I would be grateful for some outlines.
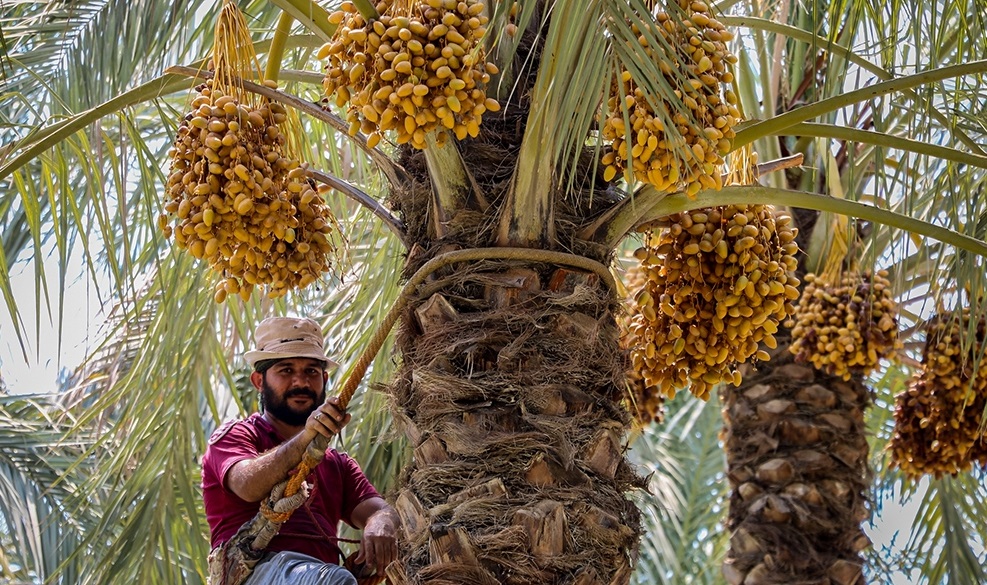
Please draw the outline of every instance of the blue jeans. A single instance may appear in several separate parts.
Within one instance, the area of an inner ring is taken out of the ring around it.
[[[267,554],[262,561],[258,563],[244,585],[357,585],[357,581],[350,572],[340,566],[327,563],[304,554],[286,551]]]

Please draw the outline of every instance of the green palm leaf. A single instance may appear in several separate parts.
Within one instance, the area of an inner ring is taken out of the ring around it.
[[[661,583],[718,584],[723,582],[718,569],[726,549],[726,536],[721,529],[728,493],[723,475],[724,471],[722,447],[717,437],[722,423],[719,403],[680,399],[670,403],[665,423],[646,427],[633,445],[630,458],[650,476],[651,493],[638,498],[647,532],[635,575],[637,583]]]

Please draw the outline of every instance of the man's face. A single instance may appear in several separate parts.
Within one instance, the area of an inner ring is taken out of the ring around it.
[[[279,361],[262,375],[260,402],[267,413],[290,426],[303,426],[309,415],[321,405],[325,397],[325,385],[327,377],[321,361],[305,358],[292,358]]]

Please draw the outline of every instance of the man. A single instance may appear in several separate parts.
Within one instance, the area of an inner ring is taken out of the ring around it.
[[[245,359],[254,368],[250,381],[260,392],[262,411],[242,420],[226,423],[213,434],[203,459],[203,497],[214,549],[228,540],[259,511],[259,502],[300,463],[307,445],[319,434],[329,437],[339,432],[351,419],[334,398],[324,401],[328,367],[338,365],[325,355],[321,328],[311,319],[272,317],[261,322],[254,335],[257,349],[246,352]],[[340,519],[363,531],[357,562],[373,568],[379,576],[397,555],[398,515],[379,495],[353,459],[330,448],[307,480],[311,487],[309,498],[292,515],[269,544],[267,554],[244,585],[308,584],[356,585],[355,577],[338,565],[337,528]]]

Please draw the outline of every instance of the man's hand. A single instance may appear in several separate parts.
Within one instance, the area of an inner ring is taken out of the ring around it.
[[[329,438],[339,433],[346,424],[350,421],[351,417],[345,410],[339,407],[339,401],[338,397],[331,397],[311,414],[307,420],[305,426],[306,430],[315,433],[321,434]]]
[[[397,558],[397,533],[399,522],[396,511],[378,498],[361,503],[359,507],[365,504],[371,504],[378,508],[368,518],[364,527],[359,553],[354,561],[358,564],[362,563],[369,567],[373,567],[377,575],[384,576],[386,567]]]

